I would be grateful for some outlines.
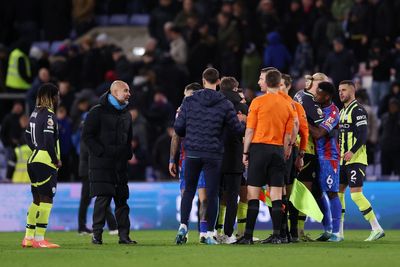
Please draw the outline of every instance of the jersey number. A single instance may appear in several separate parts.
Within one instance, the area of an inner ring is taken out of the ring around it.
[[[35,134],[35,123],[31,122],[30,121],[30,125],[31,139],[32,142],[36,147],[37,145]]]
[[[351,182],[355,184],[356,182],[356,176],[355,178],[356,174],[356,172],[357,171],[353,170],[351,172],[351,179],[350,177]]]

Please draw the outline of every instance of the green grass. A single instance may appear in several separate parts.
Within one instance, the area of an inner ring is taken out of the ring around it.
[[[259,245],[247,246],[226,245],[210,246],[197,244],[197,234],[193,230],[188,244],[181,246],[174,245],[175,231],[136,231],[132,233],[132,237],[139,242],[139,245],[131,246],[117,245],[117,237],[104,234],[103,240],[105,244],[101,246],[91,245],[89,236],[79,236],[74,232],[49,232],[47,236],[50,240],[61,245],[61,249],[21,249],[20,242],[24,233],[0,233],[0,266],[5,267],[27,267],[44,266],[60,267],[67,266],[71,267],[108,266],[112,267],[127,266],[160,266],[164,267],[175,266],[193,267],[197,266],[208,267],[221,266],[278,267],[289,266],[293,267],[304,266],[310,267],[315,266],[321,267],[330,266],[342,267],[385,266],[400,266],[400,231],[387,231],[385,238],[372,243],[362,242],[369,235],[369,231],[349,231],[345,232],[346,241],[338,244],[330,243],[303,243],[283,245]],[[269,232],[256,232],[255,236],[264,238]],[[312,236],[317,236],[318,232],[313,231]]]

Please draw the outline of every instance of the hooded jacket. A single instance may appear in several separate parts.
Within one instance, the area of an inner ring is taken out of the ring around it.
[[[127,174],[127,162],[132,156],[131,144],[132,138],[132,123],[131,116],[126,107],[122,110],[118,110],[111,105],[108,100],[109,91],[100,98],[100,102],[90,110],[83,126],[82,138],[89,151],[89,176],[91,187],[91,195],[94,196],[104,195],[109,196],[114,196],[118,187],[124,190],[123,196],[128,197],[128,192],[127,183],[128,179]]]
[[[192,157],[222,159],[224,151],[224,129],[225,127],[233,133],[239,135],[244,135],[245,125],[239,121],[232,103],[221,93],[211,89],[203,89],[196,92],[191,96],[184,99],[178,116],[175,122],[174,127],[177,134],[181,137],[185,137],[184,144],[186,151],[186,157]]]

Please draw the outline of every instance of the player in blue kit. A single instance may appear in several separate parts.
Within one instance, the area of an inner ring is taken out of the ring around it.
[[[322,193],[321,198],[319,201],[324,213],[323,224],[325,232],[318,237],[316,241],[333,241],[338,242],[343,240],[339,235],[341,211],[342,209],[340,201],[338,197],[339,187],[339,174],[340,152],[338,139],[339,109],[332,103],[332,99],[335,93],[335,88],[330,82],[321,82],[318,86],[315,100],[322,108],[324,119],[318,126],[309,125],[310,134],[316,139],[316,148],[319,164],[319,182]]]

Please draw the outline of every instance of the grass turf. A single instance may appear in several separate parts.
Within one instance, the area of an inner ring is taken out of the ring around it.
[[[370,234],[368,230],[358,231],[345,231],[346,240],[341,243],[304,243],[280,245],[260,245],[247,246],[227,245],[209,246],[197,244],[198,237],[196,232],[192,231],[189,237],[189,244],[178,246],[174,244],[175,231],[138,231],[131,234],[140,244],[132,246],[121,245],[117,244],[118,238],[104,233],[103,240],[105,244],[101,246],[91,245],[89,236],[80,236],[75,232],[49,232],[46,238],[62,246],[58,249],[45,249],[21,248],[20,243],[24,233],[0,233],[0,265],[4,267],[23,267],[48,266],[57,267],[70,266],[74,267],[105,266],[160,266],[164,267],[175,266],[193,267],[198,266],[206,267],[219,266],[277,266],[281,267],[288,266],[294,267],[303,266],[311,267],[316,266],[338,266],[342,267],[349,266],[355,267],[368,266],[400,266],[400,231],[387,231],[385,238],[371,243],[362,241]],[[263,238],[270,232],[262,231],[257,231],[254,236]],[[312,231],[312,236],[316,237],[319,232]]]

